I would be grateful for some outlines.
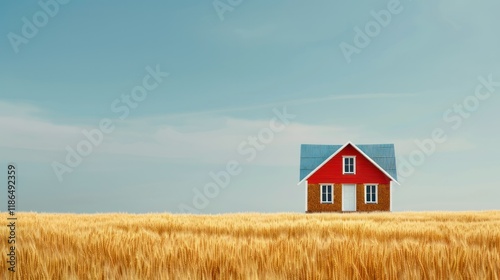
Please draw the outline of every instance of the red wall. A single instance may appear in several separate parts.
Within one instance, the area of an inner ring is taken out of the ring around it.
[[[308,184],[331,183],[367,183],[390,184],[391,179],[360,153],[350,144],[339,153],[307,179]],[[343,174],[343,156],[356,156],[356,174]]]

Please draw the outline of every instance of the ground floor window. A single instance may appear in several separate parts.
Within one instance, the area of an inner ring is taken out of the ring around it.
[[[329,184],[322,184],[321,186],[320,184],[321,192],[321,203],[333,203],[333,185]]]
[[[378,186],[374,184],[368,184],[366,185],[365,186],[365,203],[377,203],[378,201]]]

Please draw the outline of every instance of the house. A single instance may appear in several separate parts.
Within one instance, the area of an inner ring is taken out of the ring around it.
[[[343,212],[392,211],[392,190],[394,183],[398,185],[394,144],[358,145],[348,142],[344,145],[311,145],[305,144],[301,145],[300,166],[300,184],[305,182],[306,212]]]

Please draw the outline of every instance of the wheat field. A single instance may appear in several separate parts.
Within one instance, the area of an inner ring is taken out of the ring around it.
[[[0,231],[3,241],[0,246],[2,255],[0,276],[4,279],[368,279],[500,279],[500,211],[483,212],[326,214],[237,214],[200,216],[193,215],[153,214],[96,214],[92,215],[19,213],[17,224],[18,267],[15,274],[7,270],[7,243],[8,227],[3,226]],[[6,222],[8,215],[4,212],[0,216]]]

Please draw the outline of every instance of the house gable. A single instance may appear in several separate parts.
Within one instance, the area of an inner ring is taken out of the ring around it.
[[[345,183],[357,183],[366,182],[386,184],[390,183],[391,179],[378,168],[366,157],[356,149],[354,148],[352,144],[349,144],[340,151],[332,158],[324,164],[313,174],[307,179],[309,183],[315,184],[316,183],[328,182]],[[343,157],[355,156],[356,174],[344,174],[343,169]]]
[[[348,141],[344,146],[326,145],[301,145],[301,172],[300,177],[301,181],[299,184],[306,180],[310,182],[322,179],[335,180],[345,179],[348,180],[370,180],[378,180],[378,184],[393,181],[397,182],[395,178],[397,177],[395,161],[394,145],[390,144],[370,145],[361,145],[357,146]],[[356,156],[356,174],[343,174],[342,163],[343,156]],[[348,183],[352,181],[344,181]]]

